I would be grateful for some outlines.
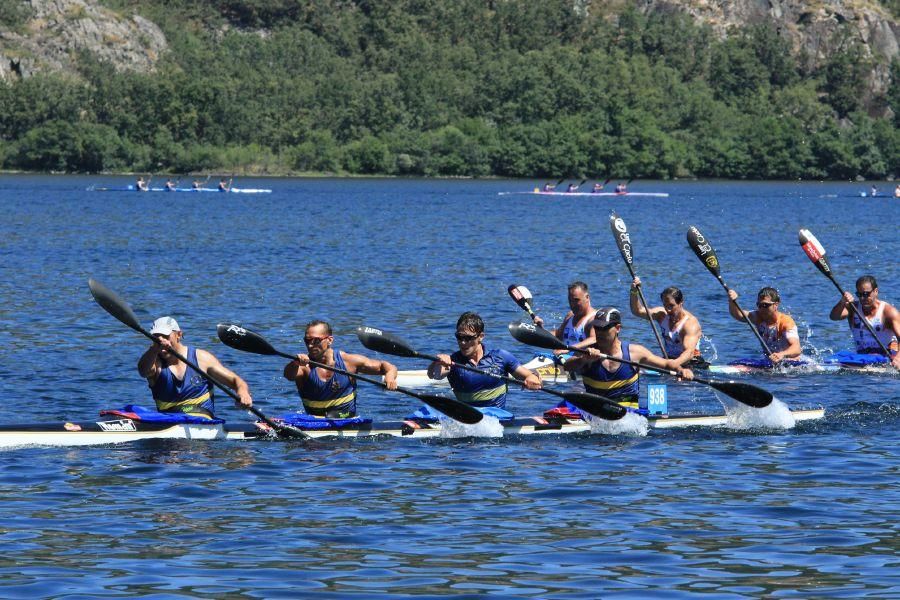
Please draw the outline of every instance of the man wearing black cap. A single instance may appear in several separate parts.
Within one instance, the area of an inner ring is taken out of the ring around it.
[[[643,346],[621,341],[619,335],[622,328],[620,311],[612,306],[598,309],[591,323],[596,339],[594,345],[586,349],[587,353],[571,359],[564,364],[564,369],[581,374],[586,390],[613,399],[626,406],[637,408],[639,392],[639,368],[614,359],[619,358],[650,366],[675,371],[682,379],[693,379],[693,374],[691,370],[680,366],[677,361],[665,359],[654,354]]]

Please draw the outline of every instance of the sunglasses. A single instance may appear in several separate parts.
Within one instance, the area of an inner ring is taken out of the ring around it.
[[[761,302],[757,302],[756,306],[761,309],[763,308],[767,308],[775,305],[777,303],[773,302],[769,302],[759,301]]]
[[[860,298],[867,298],[871,296],[874,292],[874,290],[870,290],[872,291],[857,291],[857,296]]]
[[[331,336],[326,336],[322,337],[304,337],[304,341],[306,345],[316,345],[327,339],[327,338]]]
[[[478,335],[463,334],[456,331],[455,338],[460,342],[469,342],[473,341],[477,339]]]

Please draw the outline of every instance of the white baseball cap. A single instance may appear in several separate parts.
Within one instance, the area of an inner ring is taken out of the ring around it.
[[[170,335],[174,331],[181,331],[181,330],[176,320],[169,316],[165,316],[154,320],[150,333],[152,335],[160,334],[166,336]]]

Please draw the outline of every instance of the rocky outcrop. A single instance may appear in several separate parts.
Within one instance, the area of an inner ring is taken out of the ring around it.
[[[645,11],[680,11],[691,15],[695,20],[709,24],[720,36],[725,37],[732,28],[751,24],[772,23],[791,43],[796,52],[803,52],[811,62],[810,67],[822,65],[841,45],[850,41],[858,41],[875,66],[869,76],[868,97],[872,100],[884,95],[890,84],[890,64],[893,59],[900,57],[900,24],[878,2],[862,0],[824,0],[810,1],[788,0],[646,0],[640,4]],[[869,102],[872,112],[879,112],[878,102]]]
[[[153,71],[158,60],[168,47],[166,39],[160,28],[148,20],[137,15],[124,16],[98,5],[94,0],[31,0],[31,17],[21,32],[0,31],[0,79],[27,77],[41,71],[55,71],[70,72],[78,52],[87,51],[114,65],[118,70]]]

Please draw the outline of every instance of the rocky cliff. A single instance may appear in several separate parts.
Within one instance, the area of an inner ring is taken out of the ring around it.
[[[27,18],[23,25],[15,31],[0,29],[0,79],[7,80],[18,77],[28,77],[39,72],[54,71],[69,72],[79,52],[88,51],[115,65],[117,69],[144,72],[152,71],[158,59],[168,48],[165,37],[157,25],[137,15],[122,15],[101,6],[94,0],[32,0],[25,3]]]

